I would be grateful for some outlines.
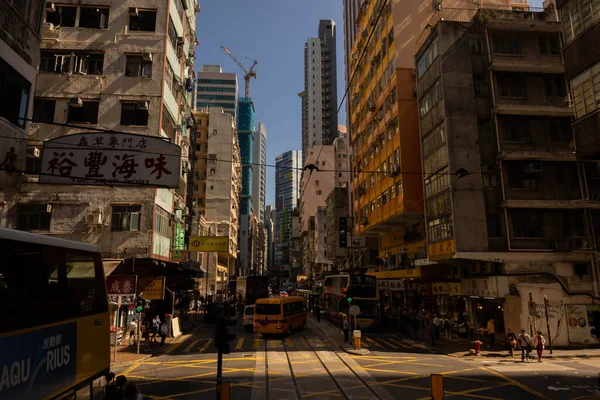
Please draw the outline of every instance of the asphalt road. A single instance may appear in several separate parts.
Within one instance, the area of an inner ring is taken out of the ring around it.
[[[240,324],[235,328],[236,338],[231,345],[231,354],[224,356],[223,381],[231,383],[231,399],[274,400],[309,398],[316,399],[342,398],[395,399],[430,399],[429,374],[438,373],[444,376],[445,398],[454,397],[458,399],[600,399],[600,389],[598,382],[600,359],[564,359],[551,361],[524,363],[507,359],[473,358],[456,358],[430,353],[425,346],[402,340],[392,335],[363,335],[363,342],[370,350],[369,356],[354,356],[341,351],[338,345],[340,337],[335,333],[324,334],[311,319],[307,329],[287,337],[274,337],[266,340],[252,333],[244,332]],[[123,373],[138,385],[146,399],[184,399],[215,398],[217,355],[214,347],[212,326],[208,325],[196,331],[187,339],[167,347],[163,354],[135,364],[113,369],[117,373]]]

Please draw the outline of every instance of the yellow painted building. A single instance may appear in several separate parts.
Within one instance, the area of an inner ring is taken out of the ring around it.
[[[424,257],[425,251],[423,216],[423,196],[417,104],[415,93],[414,58],[415,42],[433,11],[419,2],[396,4],[392,1],[365,1],[356,22],[359,34],[353,46],[351,61],[351,71],[357,71],[351,85],[350,94],[351,130],[353,150],[353,198],[354,234],[379,238],[379,257],[387,259],[388,269],[403,266],[409,267],[413,259]],[[367,50],[359,64],[365,45]]]

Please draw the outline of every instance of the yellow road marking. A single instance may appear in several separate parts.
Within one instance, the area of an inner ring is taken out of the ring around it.
[[[411,375],[417,375],[417,373],[413,372],[396,371],[394,370],[378,369],[374,368],[362,367],[362,369],[367,371],[384,372],[400,374]]]
[[[260,339],[254,339],[253,344],[253,349],[257,349],[258,348],[260,343]]]
[[[213,339],[209,339],[204,345],[201,349],[200,352],[206,352],[206,351],[213,342],[214,341]]]
[[[294,346],[291,340],[291,339],[287,338],[288,339],[284,339],[286,340],[284,341],[287,347],[291,348],[295,347]]]
[[[194,348],[199,342],[199,340],[195,340],[188,346],[182,351],[185,353],[189,352],[192,348]]]
[[[236,350],[240,350],[242,347],[243,346],[244,338],[239,338],[235,347]]]
[[[397,340],[393,339],[389,339],[390,341],[391,342],[392,342],[402,347],[409,349],[412,347],[410,346],[405,344]]]
[[[337,397],[341,397],[341,395],[336,388],[335,390],[331,390],[319,392],[313,392],[308,394],[304,394],[303,392],[303,398],[314,397],[314,396],[325,395],[329,395]]]
[[[380,347],[384,347],[372,339],[368,337],[365,337],[365,340],[370,342],[374,344],[376,345],[374,346]]]
[[[178,347],[182,344],[183,344],[183,342],[180,342],[176,343],[172,343],[164,352],[165,354],[169,354],[171,353]]]
[[[536,396],[541,399],[550,400],[550,398],[539,392],[517,381],[494,370],[484,367],[478,367],[482,370],[484,370],[496,376],[500,377],[513,385],[518,387]]]
[[[378,340],[387,345],[397,350],[400,348],[391,343],[381,338],[378,338]]]
[[[136,363],[132,365],[120,374],[121,375],[125,375],[125,376],[130,373],[142,364],[140,363]]]
[[[272,340],[267,343],[269,343],[271,348],[276,348],[277,344],[277,342],[273,340]]]

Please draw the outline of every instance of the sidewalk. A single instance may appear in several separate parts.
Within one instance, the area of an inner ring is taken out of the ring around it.
[[[335,326],[328,321],[322,319],[321,322],[317,322],[315,317],[310,313],[308,320],[310,324],[314,326],[328,338],[334,346],[336,346],[340,348],[347,353],[355,355],[367,355],[370,353],[368,349],[363,348],[359,349],[354,349],[353,345],[349,343],[344,341],[344,336],[342,331],[336,326]]]
[[[455,338],[452,342],[438,341],[433,345],[429,343],[421,341],[415,341],[407,339],[403,339],[404,342],[427,349],[431,353],[448,355],[454,357],[474,357],[474,347],[472,340],[464,338]],[[543,354],[544,359],[581,358],[600,358],[600,348],[555,348],[552,355],[547,345]],[[480,357],[506,358],[510,358],[508,350],[503,347],[498,346],[495,350],[487,350],[484,343],[483,348],[480,352]],[[521,353],[521,349],[515,349],[515,359],[520,359]],[[535,357],[535,348],[532,353]],[[402,337],[400,334],[395,335]]]

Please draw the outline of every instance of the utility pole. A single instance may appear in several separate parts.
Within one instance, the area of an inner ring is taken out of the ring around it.
[[[226,397],[222,391],[223,387],[222,382],[222,360],[223,354],[230,354],[230,349],[229,342],[235,339],[236,335],[228,332],[228,327],[237,325],[237,321],[235,318],[225,317],[225,306],[221,303],[217,309],[216,323],[214,336],[215,346],[218,351],[217,369],[216,390],[216,399],[219,400],[223,397],[229,399],[229,392]]]
[[[547,327],[548,336],[549,348],[550,354],[553,354],[552,347],[552,342],[550,328],[549,323],[548,304],[548,300],[546,295],[544,295],[545,314]]]

